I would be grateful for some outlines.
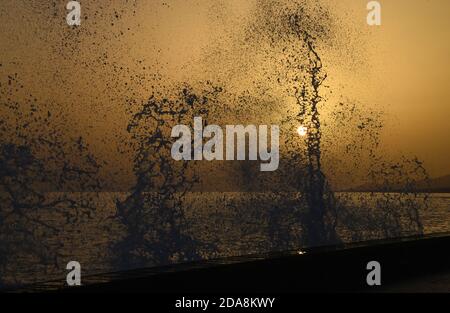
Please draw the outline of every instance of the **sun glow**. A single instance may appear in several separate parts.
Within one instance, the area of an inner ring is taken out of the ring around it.
[[[297,132],[299,136],[304,137],[308,134],[307,133],[308,130],[306,126],[301,125],[301,127],[300,125],[297,129]]]

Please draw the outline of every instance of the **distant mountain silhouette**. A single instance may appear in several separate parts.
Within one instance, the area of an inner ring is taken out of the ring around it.
[[[428,192],[450,192],[450,175],[445,175],[447,176],[437,177],[439,178],[430,179],[427,185],[427,182],[421,182],[418,184],[418,188]]]
[[[450,193],[450,175],[445,175],[447,176],[442,176],[437,178],[433,178],[425,181],[419,181],[413,186],[413,190],[417,192],[421,192]],[[368,183],[369,184],[364,184],[354,188],[351,188],[346,191],[361,192],[366,192],[389,191],[402,191],[402,187],[394,185],[388,188],[384,186],[379,186],[374,184]]]

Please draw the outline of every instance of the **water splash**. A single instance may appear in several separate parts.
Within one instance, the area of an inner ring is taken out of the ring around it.
[[[2,137],[0,144],[0,256],[0,284],[14,283],[17,275],[21,275],[20,267],[32,264],[47,271],[60,267],[61,243],[56,245],[46,239],[52,236],[57,236],[62,230],[49,221],[48,216],[58,216],[68,224],[73,223],[84,214],[89,214],[96,208],[89,204],[89,197],[80,197],[69,192],[100,189],[100,183],[97,178],[99,166],[81,137],[69,139],[63,137],[58,130],[58,119],[54,120],[50,111],[44,110],[34,97],[30,96],[22,100],[16,93],[22,88],[17,75],[9,76],[8,83],[0,83],[1,107],[0,123],[3,135],[13,131],[15,135]]]
[[[417,188],[428,181],[429,177],[422,161],[415,157],[402,156],[396,159],[390,159],[386,154],[381,145],[381,133],[388,116],[382,109],[366,108],[359,103],[345,99],[337,104],[331,116],[334,125],[328,127],[325,142],[327,153],[326,163],[333,163],[333,170],[328,172],[332,180],[347,181],[360,181],[359,186],[347,186],[337,197],[336,206],[341,232],[345,234],[344,241],[357,241],[387,238],[394,238],[424,234],[423,223],[420,213],[430,211],[430,195]],[[340,160],[335,157],[336,153],[343,156]]]
[[[309,65],[306,71],[310,77],[302,77],[302,79],[294,80],[300,85],[295,87],[295,96],[297,104],[299,108],[298,118],[300,125],[304,125],[308,130],[306,143],[307,147],[307,173],[306,177],[301,178],[303,185],[303,190],[307,205],[307,210],[301,219],[305,231],[304,236],[304,244],[309,245],[320,245],[336,243],[337,239],[337,235],[335,230],[336,224],[336,213],[333,201],[333,195],[329,189],[322,168],[322,163],[321,141],[322,135],[320,115],[318,105],[322,99],[319,92],[320,87],[326,78],[326,74],[322,70],[322,61],[315,49],[314,38],[300,26],[300,15],[292,15],[290,21],[291,25],[299,38],[307,48],[308,53]]]
[[[208,112],[206,108],[210,97],[221,90],[217,88],[198,96],[189,86],[184,86],[174,97],[170,97],[166,94],[162,99],[156,95],[152,95],[139,112],[135,114],[128,126],[128,130],[137,144],[134,170],[137,180],[130,196],[123,202],[117,202],[118,218],[127,228],[127,235],[115,248],[119,257],[118,263],[122,266],[128,267],[145,266],[151,264],[162,264],[199,259],[199,250],[206,247],[186,233],[187,223],[184,212],[186,208],[184,201],[187,192],[191,191],[194,183],[198,181],[198,177],[189,162],[177,162],[173,160],[170,153],[172,144],[170,133],[173,126],[180,124],[188,124],[193,116],[207,116]]]

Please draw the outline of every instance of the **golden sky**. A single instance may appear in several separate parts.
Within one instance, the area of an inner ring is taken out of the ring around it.
[[[8,82],[7,76],[17,74],[17,78],[24,87],[13,94],[19,99],[30,94],[37,98],[42,107],[71,117],[61,127],[65,132],[85,137],[96,156],[107,161],[106,173],[122,167],[124,172],[131,171],[131,157],[125,158],[117,152],[127,137],[126,128],[131,112],[135,109],[129,107],[130,98],[138,103],[147,99],[153,89],[182,82],[214,81],[222,83],[236,94],[247,90],[251,94],[255,83],[267,87],[268,98],[278,103],[279,110],[264,112],[252,118],[271,123],[291,105],[289,99],[277,88],[266,82],[265,72],[274,73],[276,67],[267,54],[271,47],[262,34],[248,37],[250,27],[265,25],[257,19],[271,18],[258,13],[261,2],[252,0],[202,1],[181,0],[177,1],[131,1],[119,0],[106,2],[90,0],[82,0],[82,25],[74,30],[65,24],[66,1],[31,1],[3,0],[0,4],[0,72],[2,85]],[[325,124],[333,106],[340,101],[353,101],[363,108],[383,111],[386,117],[381,143],[387,154],[394,157],[401,154],[416,155],[423,160],[432,177],[450,174],[449,154],[450,114],[449,68],[450,42],[450,2],[446,0],[382,0],[382,26],[371,27],[366,24],[366,0],[320,0],[319,4],[328,10],[332,36],[316,43],[328,76],[325,84],[322,117]],[[313,19],[321,20],[321,12],[311,9]],[[274,48],[272,57],[276,60],[281,51]],[[234,124],[246,123],[247,115]],[[282,6],[293,1],[278,1]],[[235,108],[236,103],[229,103],[230,108]]]

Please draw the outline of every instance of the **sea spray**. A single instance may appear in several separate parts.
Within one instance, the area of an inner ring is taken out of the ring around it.
[[[128,129],[137,143],[134,171],[136,176],[136,183],[132,190],[130,195],[125,201],[117,203],[118,210],[117,217],[127,228],[126,238],[115,246],[118,264],[122,267],[130,267],[156,265],[199,259],[199,251],[203,247],[201,243],[196,241],[186,233],[187,224],[184,212],[186,208],[183,202],[186,195],[192,188],[198,178],[190,163],[186,162],[177,162],[171,158],[171,147],[173,143],[170,135],[172,128],[176,125],[187,122],[191,117],[197,114],[207,115],[208,95],[197,95],[186,85],[172,98],[167,94],[161,99],[152,95],[139,112],[135,114],[128,125]],[[220,90],[211,90],[211,94]]]
[[[71,137],[64,133],[61,126],[67,125],[64,115],[53,114],[47,106],[31,95],[22,98],[18,92],[23,86],[18,75],[9,75],[8,82],[0,81],[0,128],[5,136],[1,138],[0,147],[0,285],[13,283],[17,280],[31,282],[39,277],[32,276],[25,279],[27,273],[22,273],[20,269],[30,267],[48,274],[50,278],[64,262],[64,248],[61,239],[55,244],[51,239],[59,236],[66,226],[77,223],[83,217],[90,216],[95,210],[92,199],[102,186],[98,178],[99,165],[82,137]],[[81,196],[78,192],[86,190],[94,194]]]
[[[325,176],[322,170],[322,165],[321,140],[322,134],[320,116],[318,105],[322,99],[319,93],[319,89],[326,77],[322,70],[322,61],[315,49],[314,38],[305,30],[300,26],[300,15],[293,15],[290,19],[291,26],[297,35],[300,41],[302,41],[307,49],[309,64],[306,71],[310,76],[294,81],[299,85],[294,88],[296,102],[299,107],[298,119],[300,124],[307,128],[307,137],[306,141],[307,149],[307,173],[306,177],[298,177],[302,181],[304,187],[302,191],[306,200],[307,206],[306,213],[300,218],[304,229],[303,242],[307,246],[316,245],[332,244],[337,242],[337,235],[335,231],[336,221],[336,214],[333,201],[333,194],[328,188]],[[333,218],[330,220],[326,219],[329,215]]]

